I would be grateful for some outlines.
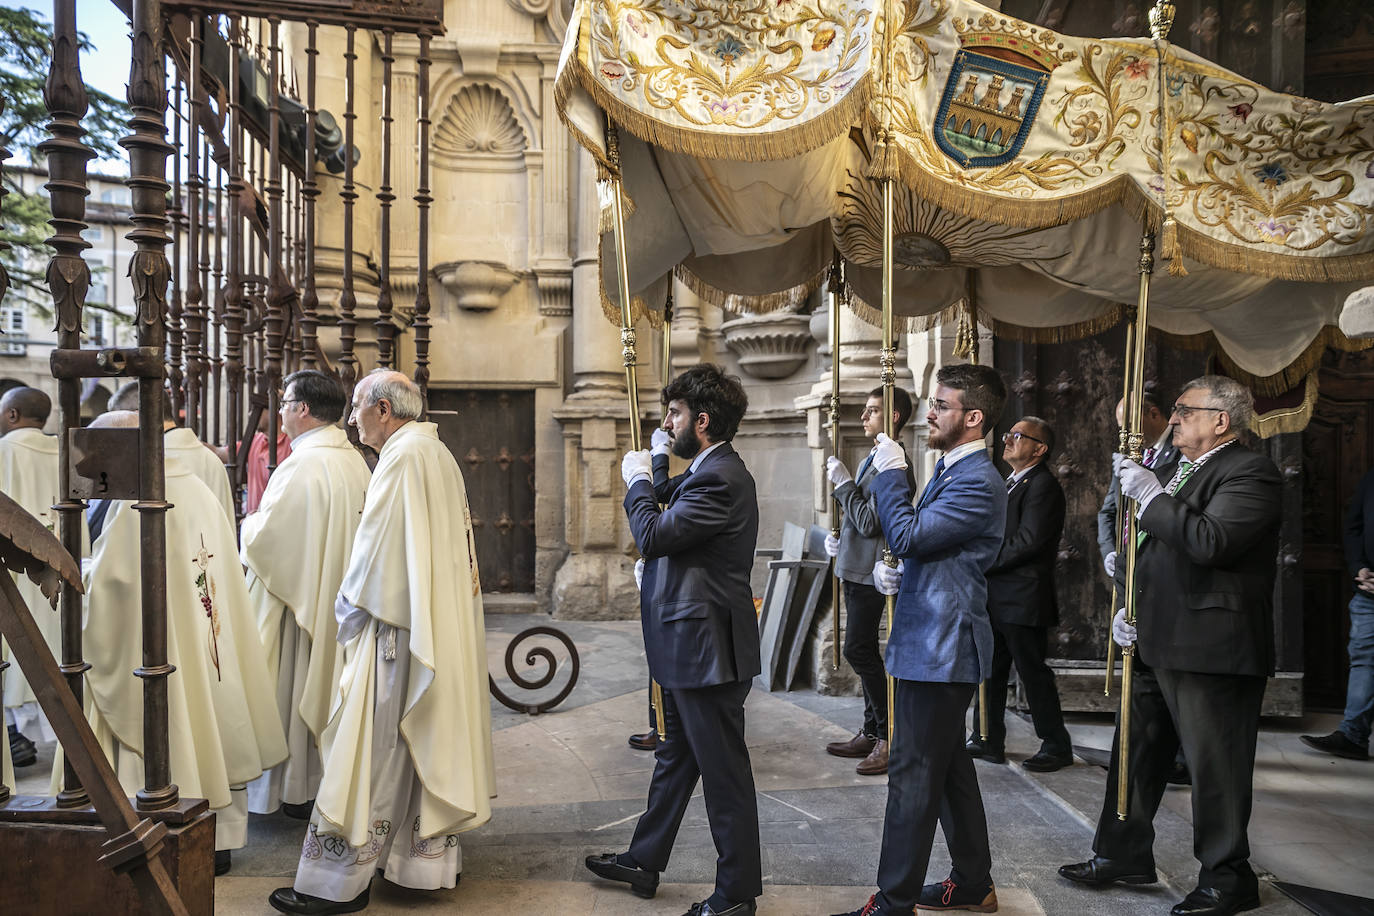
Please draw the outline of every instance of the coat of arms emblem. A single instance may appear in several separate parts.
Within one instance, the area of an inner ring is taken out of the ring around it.
[[[976,22],[957,23],[962,47],[956,52],[936,116],[934,135],[939,148],[966,169],[1001,165],[1016,157],[1026,142],[1054,68],[1077,55],[1064,47],[1053,33],[1010,20],[998,20],[989,15]]]

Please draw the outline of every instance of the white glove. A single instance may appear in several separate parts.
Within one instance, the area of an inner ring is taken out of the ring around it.
[[[668,433],[660,427],[655,429],[651,436],[651,455],[668,455],[670,450]]]
[[[906,455],[904,450],[900,444],[887,437],[885,433],[880,433],[875,440],[875,446],[873,450],[873,465],[877,473],[892,469],[903,469],[907,467]]]
[[[837,487],[844,483],[849,482],[853,479],[851,474],[846,466],[841,460],[834,456],[829,456],[826,461],[826,470],[827,478],[833,486]]]
[[[1118,553],[1116,551],[1112,551],[1105,556],[1104,561],[1104,566],[1106,573],[1109,577],[1114,577]]]
[[[873,574],[875,588],[883,595],[895,595],[899,590],[903,568],[903,562],[899,561],[896,567],[889,567],[884,561],[880,560],[874,565]]]
[[[827,556],[831,558],[837,557],[840,543],[839,538],[833,534],[827,533],[825,539],[824,549]]]
[[[1124,649],[1129,648],[1137,641],[1137,628],[1125,621],[1125,608],[1120,608],[1112,620],[1112,632],[1113,640]]]
[[[1118,476],[1120,471],[1121,464],[1124,458],[1123,454],[1119,452],[1112,452],[1112,472],[1113,476]]]
[[[1156,496],[1164,492],[1164,488],[1159,482],[1154,472],[1131,460],[1125,458],[1122,462],[1119,474],[1121,482],[1121,490],[1124,495],[1136,501],[1142,509]]]
[[[627,488],[638,478],[642,477],[652,483],[652,461],[650,452],[646,449],[636,451],[628,451],[622,461],[622,476]]]
[[[637,559],[634,565],[633,575],[638,589],[642,589],[642,582],[645,566],[645,561],[642,557]]]

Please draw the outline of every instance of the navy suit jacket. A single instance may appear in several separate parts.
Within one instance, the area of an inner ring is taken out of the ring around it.
[[[1059,621],[1054,572],[1066,514],[1065,496],[1059,483],[1043,461],[1030,468],[1008,493],[1005,536],[995,563],[987,573],[988,605],[992,619],[1001,623],[1041,627],[1053,626]]]
[[[650,674],[665,688],[696,688],[751,679],[761,672],[759,635],[750,582],[759,518],[754,479],[728,441],[707,455],[695,472],[672,478],[667,489],[659,488],[671,501],[661,511],[654,485],[642,479],[630,486],[624,501],[629,527],[646,562],[641,585],[640,610]]]
[[[987,609],[986,574],[1003,544],[1007,499],[1005,482],[985,452],[977,452],[956,462],[928,487],[919,504],[912,506],[912,493],[903,470],[891,469],[878,474],[873,486],[879,519],[893,554],[905,562],[885,659],[888,674],[905,680],[946,683],[976,683],[985,678],[991,667],[993,637]]]

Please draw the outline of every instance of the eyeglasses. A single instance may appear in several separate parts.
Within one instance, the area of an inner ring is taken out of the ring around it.
[[[952,410],[967,411],[971,409],[957,405],[950,405],[942,400],[938,400],[934,398],[928,398],[927,403],[930,409],[938,414]]]
[[[866,406],[862,409],[861,416],[862,418],[866,419],[871,416],[876,415],[880,415],[882,408],[880,407],[874,407]]]
[[[1182,420],[1186,420],[1189,416],[1198,411],[1221,412],[1225,412],[1225,408],[1186,405],[1175,403],[1172,408],[1172,413],[1176,415]]]
[[[1045,444],[1044,440],[1035,437],[1023,432],[1013,430],[1004,434],[1002,438],[1004,442],[1011,442],[1018,441],[1024,438],[1041,444]]]

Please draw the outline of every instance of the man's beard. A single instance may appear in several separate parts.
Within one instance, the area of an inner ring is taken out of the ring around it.
[[[670,451],[676,456],[685,460],[693,459],[700,451],[702,447],[702,442],[694,427],[688,427],[683,433],[674,436],[670,444]]]
[[[945,431],[935,426],[931,426],[928,432],[927,443],[929,447],[939,451],[946,451],[949,446],[949,434]]]

